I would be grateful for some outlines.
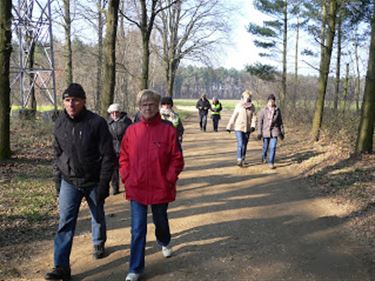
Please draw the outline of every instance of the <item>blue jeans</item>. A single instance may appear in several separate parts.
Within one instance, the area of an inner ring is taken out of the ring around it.
[[[199,121],[200,129],[206,131],[207,119],[207,114],[201,114],[200,112],[199,117]]]
[[[269,148],[269,159],[268,163],[270,164],[274,164],[275,160],[276,152],[277,141],[277,137],[273,137],[271,138],[263,138],[263,143],[262,156],[262,160],[267,160],[267,154]]]
[[[131,201],[131,247],[129,269],[129,273],[142,273],[145,266],[145,252],[147,228],[147,218],[148,206],[139,203],[135,201]],[[170,243],[171,237],[167,213],[168,205],[167,203],[163,204],[150,205],[151,207],[153,218],[153,222],[155,226],[155,235],[158,242],[161,246],[166,246]]]
[[[106,239],[106,228],[104,208],[103,203],[98,203],[96,199],[96,186],[85,188],[79,188],[63,180],[62,179],[59,197],[59,213],[60,217],[58,229],[54,241],[54,262],[55,266],[61,266],[67,268],[71,266],[69,261],[79,210],[82,199],[85,197],[91,213],[92,239],[94,245],[105,243]]]
[[[240,131],[235,131],[235,133],[237,141],[237,159],[238,161],[243,160],[245,160],[247,148],[247,146],[249,139],[250,134],[249,132],[247,133]]]

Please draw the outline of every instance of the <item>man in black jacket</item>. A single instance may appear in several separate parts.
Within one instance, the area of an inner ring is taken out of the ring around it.
[[[208,112],[211,108],[211,105],[207,98],[205,94],[203,94],[196,104],[196,108],[198,109],[199,115],[199,120],[200,130],[206,131],[207,119]]]
[[[56,121],[54,133],[54,151],[55,155],[54,172],[57,192],[59,196],[59,211],[60,217],[58,229],[54,241],[54,269],[45,275],[45,280],[69,280],[71,276],[69,259],[80,205],[84,196],[91,211],[92,221],[92,239],[94,246],[93,256],[97,259],[104,257],[104,247],[106,240],[106,228],[104,208],[104,202],[109,193],[109,184],[115,164],[116,158],[106,120],[85,108],[86,96],[82,86],[72,82],[63,94],[64,111]]]

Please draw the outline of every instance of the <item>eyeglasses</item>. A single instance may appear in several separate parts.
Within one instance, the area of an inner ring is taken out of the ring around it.
[[[144,103],[142,104],[141,105],[142,108],[149,107],[154,107],[158,105],[155,103]]]

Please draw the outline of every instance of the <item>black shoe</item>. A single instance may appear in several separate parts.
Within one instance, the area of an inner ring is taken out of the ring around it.
[[[93,256],[96,259],[100,259],[104,257],[105,255],[105,248],[103,242],[102,244],[94,245]]]
[[[47,272],[45,275],[45,280],[64,280],[62,281],[70,280],[71,278],[71,273],[70,268],[65,268],[57,266],[54,268],[53,268],[51,272]]]

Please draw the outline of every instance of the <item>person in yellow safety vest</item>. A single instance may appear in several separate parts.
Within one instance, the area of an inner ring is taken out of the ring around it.
[[[213,130],[216,132],[218,132],[218,128],[219,120],[221,119],[220,112],[222,109],[222,105],[218,99],[217,97],[213,97],[212,102],[211,110],[212,112],[211,116],[213,123]]]
[[[177,134],[179,142],[182,143],[183,139],[184,128],[181,119],[177,113],[172,109],[173,105],[173,100],[170,96],[165,96],[161,98],[161,103],[160,101],[161,106],[160,111],[161,117],[163,120],[167,120],[170,121],[177,130]]]

